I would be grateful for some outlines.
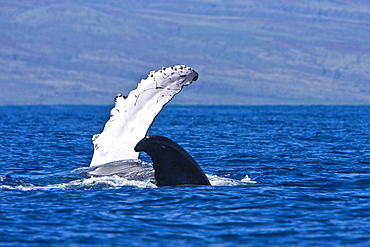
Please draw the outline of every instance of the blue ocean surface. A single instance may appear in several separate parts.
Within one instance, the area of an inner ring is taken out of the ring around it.
[[[152,184],[115,177],[88,178],[82,175],[83,168],[89,166],[93,151],[91,140],[93,134],[100,133],[109,117],[110,106],[0,106],[0,138],[1,144],[0,163],[0,245],[5,246],[350,246],[370,246],[370,106],[175,106],[169,105],[159,114],[148,134],[163,135],[177,142],[191,154],[211,180],[212,186],[199,186],[189,185],[158,188]],[[150,162],[150,157],[143,155],[142,159]]]

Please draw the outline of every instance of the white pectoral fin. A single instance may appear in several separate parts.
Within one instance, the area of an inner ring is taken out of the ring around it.
[[[137,88],[129,93],[127,97],[120,95],[115,96],[115,106],[111,112],[111,116],[101,134],[94,135],[93,139],[94,147],[94,154],[90,166],[95,166],[119,160],[132,159],[137,159],[139,154],[134,151],[135,144],[144,137],[155,118],[166,104],[178,93],[180,92],[183,86],[186,86],[198,78],[198,74],[192,69],[183,65],[178,65],[166,68],[163,68],[156,72],[150,72],[148,78],[140,81]]]

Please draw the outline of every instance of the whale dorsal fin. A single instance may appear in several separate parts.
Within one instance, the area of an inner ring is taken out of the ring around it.
[[[135,151],[139,152],[142,151],[146,152],[152,159],[155,172],[155,178],[157,182],[157,186],[172,186],[188,184],[201,185],[210,185],[210,183],[203,171],[194,159],[179,145],[173,141],[163,136],[154,135],[152,136],[148,136],[139,141],[135,147]]]

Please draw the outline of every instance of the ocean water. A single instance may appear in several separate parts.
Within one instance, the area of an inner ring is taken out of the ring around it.
[[[196,186],[192,185],[158,188],[151,184],[140,181],[129,181],[118,177],[86,178],[81,175],[81,168],[88,166],[92,155],[91,135],[101,132],[108,118],[111,106],[0,106],[0,138],[1,144],[0,163],[0,246],[370,246],[370,107],[364,106],[181,106],[169,105],[160,113],[150,130],[150,134],[163,135],[177,142],[191,154],[210,178],[213,186]],[[150,162],[149,157],[143,155],[142,159]]]

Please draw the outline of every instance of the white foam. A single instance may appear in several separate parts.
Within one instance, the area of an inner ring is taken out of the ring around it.
[[[112,188],[112,189],[125,187],[148,188],[156,188],[158,187],[149,180],[134,180],[120,177],[116,175],[111,176],[94,177],[83,179],[75,180],[67,183],[53,184],[43,186],[39,186],[31,184],[13,185],[0,185],[0,189],[20,190],[24,191],[37,190],[86,190],[93,189]],[[212,186],[235,186],[248,184],[253,183],[257,182],[252,180],[246,175],[242,180],[238,180],[219,176],[206,174]],[[5,178],[0,176],[0,179],[5,180]]]
[[[146,188],[156,188],[157,186],[148,180],[143,181],[131,180],[114,175],[114,176],[97,177],[93,177],[79,180],[75,180],[67,183],[54,184],[43,186],[39,186],[31,184],[23,185],[0,185],[0,189],[6,189],[27,191],[32,190],[66,190],[83,189],[85,190],[90,189],[113,188],[119,188],[127,186],[129,187]]]
[[[210,182],[212,186],[234,186],[246,184],[255,183],[257,182],[252,180],[246,175],[242,180],[238,180],[230,178],[213,175],[206,174],[206,175]]]
[[[81,185],[87,187],[97,185],[97,184],[102,185],[106,185],[113,188],[119,188],[127,186],[129,187],[148,188],[156,188],[157,186],[148,180],[139,181],[137,180],[132,180],[113,175],[114,176],[95,177],[84,179],[81,183]]]

